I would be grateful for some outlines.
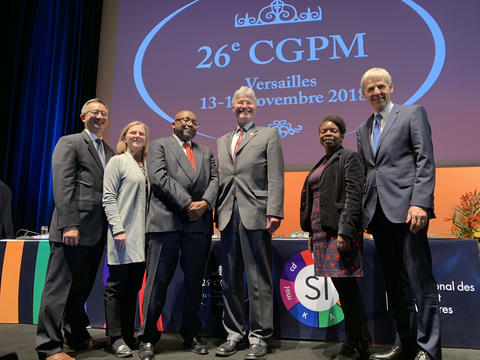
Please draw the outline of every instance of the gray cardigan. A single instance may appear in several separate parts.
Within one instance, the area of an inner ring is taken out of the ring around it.
[[[109,225],[107,243],[107,256],[108,264],[113,265],[141,262],[145,261],[145,229],[146,207],[146,180],[143,172],[130,153],[125,152],[110,159],[105,169],[103,191],[103,204]],[[126,244],[125,249],[117,250],[114,245],[113,236],[122,232],[126,232]]]

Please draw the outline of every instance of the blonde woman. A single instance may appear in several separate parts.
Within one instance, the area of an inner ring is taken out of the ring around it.
[[[139,347],[134,335],[134,328],[137,294],[141,287],[145,268],[145,222],[146,210],[149,187],[145,159],[148,149],[148,130],[145,124],[138,121],[134,121],[125,126],[121,133],[117,148],[118,155],[112,157],[105,169],[103,195],[103,204],[109,226],[107,244],[107,258],[109,273],[104,299],[105,303],[106,325],[107,334],[110,338],[112,353],[117,357],[132,357],[132,349]]]

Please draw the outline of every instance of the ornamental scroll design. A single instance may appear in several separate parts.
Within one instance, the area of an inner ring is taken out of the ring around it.
[[[290,123],[285,120],[275,120],[270,124],[268,124],[268,127],[272,128],[276,128],[278,131],[280,138],[284,138],[289,135],[292,136],[296,134],[299,134],[303,129],[302,125],[298,125],[295,127]]]
[[[254,16],[250,17],[247,12],[242,18],[238,13],[235,16],[235,28],[267,25],[271,25],[293,23],[311,22],[322,21],[322,11],[320,7],[315,10],[311,10],[309,6],[306,11],[298,13],[295,7],[281,0],[275,0],[260,10],[257,17]]]

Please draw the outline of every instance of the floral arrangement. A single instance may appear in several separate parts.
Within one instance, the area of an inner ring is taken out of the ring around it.
[[[447,219],[452,221],[451,233],[460,238],[480,239],[480,194],[476,190],[472,192],[467,192],[460,197],[460,204],[453,206],[453,213],[452,217]]]

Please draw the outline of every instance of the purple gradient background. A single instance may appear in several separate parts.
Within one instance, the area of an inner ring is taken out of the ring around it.
[[[231,95],[239,86],[247,85],[245,77],[257,77],[261,80],[284,80],[288,75],[299,74],[304,78],[317,78],[317,86],[310,88],[271,90],[256,90],[257,97],[292,96],[300,90],[306,95],[322,93],[327,99],[329,89],[358,89],[361,76],[369,67],[382,66],[390,71],[395,86],[392,101],[401,104],[410,98],[422,84],[430,71],[434,57],[434,47],[432,35],[423,20],[409,7],[401,1],[330,1],[286,0],[300,11],[321,6],[324,19],[320,22],[261,26],[235,29],[234,24],[235,14],[257,16],[258,10],[272,2],[253,0],[240,2],[201,0],[168,22],[157,34],[146,51],[142,68],[143,77],[147,90],[157,105],[172,117],[180,110],[189,109],[196,113],[200,125],[198,131],[217,138],[234,129],[236,122],[231,110],[219,105],[215,110],[201,110],[201,97],[216,96],[219,100]],[[427,0],[417,2],[436,20],[444,35],[446,46],[446,59],[442,72],[434,85],[417,103],[425,106],[432,126],[436,162],[440,165],[479,164],[480,154],[476,146],[480,127],[478,119],[478,105],[480,73],[478,69],[480,46],[476,35],[480,33],[480,0]],[[150,127],[150,140],[172,134],[171,124],[153,112],[144,102],[136,90],[133,75],[133,63],[140,44],[148,33],[163,19],[191,1],[167,0],[146,0],[139,3],[128,0],[120,0],[115,67],[113,102],[111,108],[110,143],[115,144],[122,128],[130,121],[141,120]],[[309,165],[315,163],[323,153],[318,140],[318,123],[328,113],[337,113],[346,119],[348,130],[354,130],[372,113],[367,101],[289,106],[270,106],[258,107],[255,122],[259,125],[265,125],[275,120],[286,120],[294,126],[303,125],[303,131],[299,134],[281,139],[286,165]],[[275,44],[288,37],[303,39],[304,59],[297,63],[283,63],[276,59],[267,65],[256,65],[249,59],[248,50],[256,40],[273,40]],[[306,61],[308,54],[306,36],[326,36],[340,34],[348,47],[356,33],[363,33],[366,57],[331,60],[332,48],[318,52],[320,61]],[[231,62],[226,68],[196,69],[206,52],[197,53],[197,49],[206,44],[215,50],[224,44],[240,43],[240,52],[231,54]],[[197,135],[195,141],[208,146],[216,153],[216,141]],[[345,137],[344,147],[356,149],[356,135],[352,134]]]

